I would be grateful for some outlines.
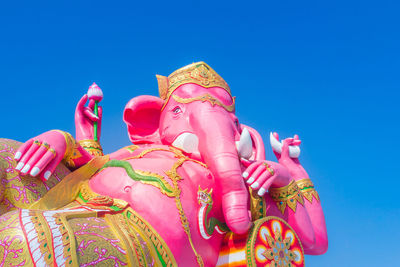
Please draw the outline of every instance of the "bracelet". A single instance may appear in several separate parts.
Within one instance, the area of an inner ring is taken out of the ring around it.
[[[256,190],[253,190],[250,186],[249,189],[249,195],[250,199],[249,200],[250,204],[251,220],[255,221],[264,217],[266,217],[266,202],[264,197],[258,195]]]
[[[303,179],[296,181],[297,185],[301,192],[304,197],[305,198],[311,203],[312,203],[313,197],[313,195],[318,202],[320,201],[319,195],[315,189],[314,185],[311,180],[312,179],[306,178],[308,179]]]
[[[78,141],[78,142],[82,148],[86,150],[89,153],[94,156],[104,156],[102,148],[98,141],[93,140],[89,139],[84,139],[86,140],[82,140]]]
[[[66,143],[66,150],[63,157],[63,161],[66,166],[67,164],[67,167],[74,168],[75,166],[75,164],[73,160],[74,159],[80,156],[80,154],[77,150],[77,145],[75,140],[72,136],[72,135],[67,132],[59,130],[53,130],[60,133],[64,136]]]
[[[297,206],[297,202],[298,202],[303,205],[304,204],[304,200],[302,195],[296,182],[293,179],[287,186],[276,188],[270,188],[269,190],[269,194],[271,198],[275,201],[278,207],[282,214],[284,214],[287,205],[294,213],[296,210]]]

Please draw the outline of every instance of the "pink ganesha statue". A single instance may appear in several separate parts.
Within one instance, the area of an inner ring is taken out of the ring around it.
[[[75,117],[76,129],[75,139],[65,131],[51,130],[22,143],[7,139],[0,139],[0,266],[180,266],[304,266],[304,254],[324,254],[328,245],[325,222],[319,196],[311,180],[299,161],[300,141],[298,135],[280,141],[277,133],[270,134],[270,142],[278,162],[266,161],[263,141],[257,131],[240,123],[235,115],[235,100],[226,82],[204,62],[197,62],[177,70],[167,77],[157,75],[160,97],[144,95],[133,98],[125,107],[123,118],[127,125],[129,137],[133,144],[108,155],[103,155],[100,141],[102,109],[98,104],[104,95],[95,83],[77,104]]]

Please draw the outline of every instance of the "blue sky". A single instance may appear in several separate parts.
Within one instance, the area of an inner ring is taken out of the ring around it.
[[[237,114],[240,121],[257,129],[266,140],[270,131],[276,131],[283,137],[298,133],[303,142],[301,160],[318,189],[326,216],[330,246],[326,255],[306,257],[307,266],[387,266],[398,263],[397,249],[399,237],[400,207],[398,199],[400,184],[398,156],[399,151],[400,45],[398,1],[260,1],[200,1],[195,3],[170,1],[150,2],[114,1],[41,1],[28,2],[4,1],[0,4],[0,79],[2,124],[0,136],[22,141],[51,129],[62,129],[74,133],[74,107],[92,82],[96,82],[104,91],[104,110],[102,144],[107,153],[129,144],[122,116],[123,108],[130,98],[143,94],[157,95],[156,74],[168,75],[176,69],[190,63],[202,60],[208,63],[228,82],[237,98]],[[267,158],[274,159],[268,142],[266,142]]]

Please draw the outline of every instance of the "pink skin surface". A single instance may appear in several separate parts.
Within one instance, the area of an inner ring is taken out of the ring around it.
[[[328,241],[326,225],[321,203],[313,199],[312,203],[306,200],[305,201],[305,208],[307,211],[308,216],[311,222],[312,228],[314,232],[314,242],[309,244],[309,246],[304,246],[305,253],[309,254],[316,255],[322,254],[326,252],[328,248]],[[282,153],[281,154],[274,152],[280,164],[281,164],[288,168],[291,175],[294,180],[298,180],[302,179],[309,178],[308,174],[302,166],[298,158],[291,158],[288,151],[290,145],[300,145],[301,142],[296,134],[293,138],[288,138],[283,141]],[[277,133],[274,133],[274,135],[279,141],[279,137]],[[301,221],[300,217],[297,221]]]
[[[15,155],[15,158],[18,163],[16,169],[16,170],[21,172],[22,175],[29,174],[35,176],[40,175],[41,179],[47,180],[54,171],[56,167],[62,160],[66,149],[66,144],[64,136],[60,133],[56,131],[48,131],[25,142],[17,151]],[[54,153],[42,145],[35,144],[34,141],[39,141],[41,144],[46,143],[56,152]]]
[[[234,114],[217,105],[213,106],[208,102],[195,101],[187,104],[178,103],[171,97],[162,111],[164,100],[153,96],[139,96],[129,101],[124,112],[124,120],[127,124],[129,136],[133,143],[140,146],[133,152],[122,149],[110,155],[111,159],[126,160],[137,170],[146,171],[159,174],[171,182],[165,174],[177,160],[172,152],[154,151],[139,159],[130,158],[149,148],[168,148],[181,133],[190,133],[196,135],[199,141],[197,149],[187,156],[205,163],[208,168],[187,160],[177,171],[182,178],[178,183],[182,191],[181,198],[184,213],[188,219],[195,248],[202,257],[206,266],[215,266],[218,257],[222,236],[216,233],[208,240],[202,238],[197,225],[197,213],[199,206],[196,198],[199,185],[204,189],[213,189],[213,208],[209,216],[225,221],[234,233],[246,233],[251,225],[248,210],[248,186],[253,186],[255,190],[284,186],[293,180],[303,179],[309,177],[298,161],[289,157],[288,146],[300,144],[297,139],[285,139],[281,154],[277,154],[278,162],[265,161],[264,145],[257,131],[249,127],[239,125]],[[196,266],[196,259],[181,224],[175,199],[162,194],[158,188],[132,180],[123,168],[105,168],[90,180],[91,189],[98,193],[125,200],[154,227],[166,242],[180,266]],[[298,204],[296,212],[287,208],[283,216],[270,196],[266,193],[267,214],[280,217],[287,221],[299,235],[307,254],[321,254],[327,250],[327,238],[324,218],[320,204],[315,199],[312,204],[305,200],[305,205]],[[77,129],[76,134],[78,140],[93,138],[93,121],[101,122],[101,110],[97,119],[93,113],[93,104],[84,108],[88,96],[83,96],[77,106],[75,119]],[[209,93],[226,105],[230,105],[232,100],[224,89],[216,87],[207,89],[194,84],[184,84],[173,93],[183,98],[193,97]],[[235,144],[240,138],[243,127],[248,128],[253,142],[253,156],[248,160],[240,159]],[[45,140],[57,151],[57,155],[63,155],[65,150],[64,136],[56,132],[49,132],[37,137],[41,140]],[[21,149],[22,157],[31,158],[29,150],[32,145],[28,140]],[[274,171],[273,176],[262,163],[268,163]],[[251,183],[245,184],[252,177]]]
[[[167,244],[174,256],[179,266],[197,266],[197,262],[181,222],[176,204],[175,199],[162,194],[158,188],[132,180],[122,168],[108,168],[93,177],[90,181],[90,186],[95,192],[124,200],[147,221],[153,226]],[[215,266],[218,258],[219,250],[223,235],[214,233],[210,239],[206,240],[202,238],[197,227],[197,216],[200,206],[197,199],[198,187],[216,190],[215,180],[211,172],[199,164],[187,160],[177,171],[183,179],[177,183],[182,191],[180,197],[184,212],[189,222],[191,235],[196,251],[201,255],[206,266]],[[161,148],[168,149],[168,146],[150,144],[141,146],[133,152],[123,149],[110,155],[111,159],[127,160],[136,170],[153,172],[163,176],[168,183],[172,184],[165,172],[171,169],[176,160],[172,152],[154,151],[139,159],[126,159],[140,154],[144,150],[155,148]],[[221,208],[221,199],[219,194],[213,194],[214,207],[209,216],[215,217],[222,221],[224,220]]]
[[[88,139],[93,140],[94,136],[94,122],[98,122],[98,138],[100,141],[101,131],[102,111],[102,107],[98,105],[98,112],[99,116],[94,115],[94,109],[95,101],[91,98],[87,107],[85,105],[89,98],[86,93],[80,100],[77,105],[75,113],[76,140],[78,141]]]
[[[147,142],[152,143],[161,143],[165,145],[171,145],[180,134],[185,132],[195,134],[199,140],[198,153],[193,153],[192,157],[197,155],[205,162],[216,177],[216,182],[220,191],[215,194],[221,194],[225,218],[230,229],[236,233],[246,233],[251,224],[247,209],[248,192],[241,176],[241,168],[235,143],[240,137],[236,116],[218,105],[212,106],[207,102],[196,101],[186,104],[178,103],[171,97],[161,113],[160,108],[163,104],[160,98],[148,96],[141,96],[130,101],[124,113],[124,119],[127,124],[131,139],[135,143]],[[232,101],[229,95],[221,88],[216,87],[207,89],[194,84],[185,84],[173,93],[185,98],[211,93],[224,103],[229,105]]]

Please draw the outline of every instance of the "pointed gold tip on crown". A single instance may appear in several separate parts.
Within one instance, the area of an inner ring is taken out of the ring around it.
[[[158,82],[159,92],[160,98],[164,100],[166,99],[168,94],[168,90],[169,84],[168,77],[160,75],[156,75],[157,80]]]

